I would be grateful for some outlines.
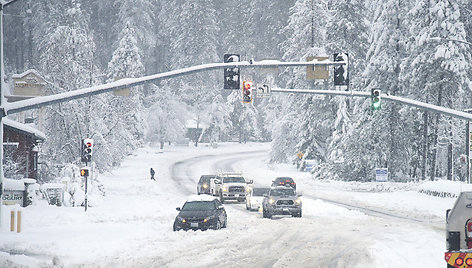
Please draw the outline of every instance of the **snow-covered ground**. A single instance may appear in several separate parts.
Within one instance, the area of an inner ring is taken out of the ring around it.
[[[3,209],[3,228],[0,234],[0,267],[229,267],[444,267],[445,234],[444,223],[445,210],[452,207],[455,199],[430,196],[419,192],[424,189],[447,188],[451,191],[459,191],[467,187],[461,184],[423,183],[396,184],[392,183],[351,183],[326,180],[313,180],[309,173],[300,172],[289,165],[267,164],[269,144],[250,143],[246,144],[225,143],[215,148],[202,144],[198,147],[166,147],[163,152],[153,147],[142,148],[125,160],[118,169],[100,176],[106,190],[106,196],[92,195],[90,199],[92,205],[86,213],[83,207],[60,207],[38,204],[23,209],[23,224],[21,233],[10,232],[5,228],[8,210]],[[196,183],[201,175],[214,173],[218,170],[241,171],[257,185],[268,185],[277,176],[292,176],[297,183],[297,190],[303,193],[303,218],[276,217],[263,220],[261,213],[246,211],[244,204],[225,204],[228,216],[228,228],[216,231],[172,232],[172,225],[177,212],[175,208],[181,206],[189,195],[196,192]],[[156,181],[150,181],[149,167],[156,169]]]

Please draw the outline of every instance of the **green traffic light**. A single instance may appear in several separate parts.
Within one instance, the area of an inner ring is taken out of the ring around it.
[[[380,106],[380,102],[379,100],[375,101],[374,99],[374,102],[372,104],[372,108],[375,110],[379,110],[381,105]]]

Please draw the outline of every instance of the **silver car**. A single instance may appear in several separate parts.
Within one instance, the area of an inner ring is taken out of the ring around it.
[[[300,198],[301,195],[297,195],[295,189],[289,187],[282,186],[278,187],[270,188],[269,194],[265,195],[262,205],[263,209],[263,218],[272,218],[273,215],[291,215],[294,217],[302,217],[302,202]]]

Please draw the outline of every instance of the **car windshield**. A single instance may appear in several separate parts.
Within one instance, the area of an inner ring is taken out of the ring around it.
[[[208,183],[210,179],[208,178],[201,178],[200,181],[200,183]]]
[[[254,188],[253,191],[253,196],[263,196],[264,194],[268,194],[270,189],[268,188]]]
[[[287,189],[281,188],[283,189],[272,189],[270,192],[270,196],[291,196],[295,195],[295,191],[294,190],[290,188],[285,188]]]
[[[215,209],[215,205],[214,202],[208,201],[198,201],[196,202],[186,202],[183,207],[182,210],[185,211],[196,211],[213,210]]]
[[[242,177],[224,177],[223,179],[223,183],[245,183],[245,179]]]

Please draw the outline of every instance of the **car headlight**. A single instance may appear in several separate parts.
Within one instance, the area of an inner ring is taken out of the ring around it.
[[[217,218],[216,216],[209,216],[205,218],[204,218],[203,222],[206,223],[213,220]]]
[[[208,188],[208,185],[207,184],[203,184],[203,188],[206,188],[204,189]]]
[[[228,187],[222,187],[222,191],[227,192],[228,191]]]
[[[275,199],[271,198],[269,200],[269,204],[271,204],[271,205],[275,203]]]
[[[299,198],[298,197],[295,201],[296,204],[299,205],[301,204],[301,199]]]
[[[250,191],[250,187],[246,187],[246,192],[249,193]]]

